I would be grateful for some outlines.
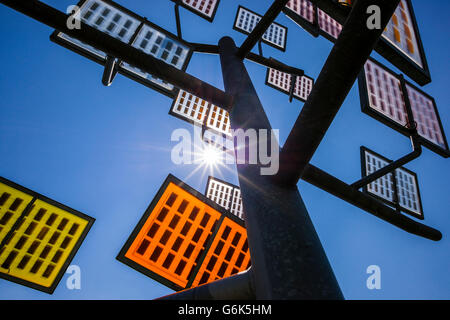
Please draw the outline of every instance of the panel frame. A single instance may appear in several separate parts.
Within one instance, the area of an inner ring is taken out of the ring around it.
[[[370,103],[368,87],[364,67],[363,68],[358,76],[358,82],[361,110],[361,111],[378,121],[396,131],[408,137],[411,137],[411,131],[406,127],[370,107]],[[449,147],[442,122],[436,104],[435,99],[407,80],[403,79],[401,75],[396,73],[373,58],[369,58],[368,61],[372,62],[387,72],[391,74],[401,82],[404,81],[405,85],[409,86],[432,101],[437,120],[444,139],[445,149],[429,140],[419,135],[418,137],[421,145],[440,155],[445,158],[450,157],[450,152]],[[407,92],[404,92],[403,85],[400,89],[404,97],[407,97]]]
[[[137,35],[143,27],[147,25],[153,28],[178,42],[189,49],[187,56],[182,68],[178,70],[185,72],[189,64],[194,52],[191,44],[165,29],[153,23],[124,7],[110,0],[100,0],[103,2],[129,15],[141,23],[136,30]],[[86,58],[103,66],[106,64],[106,59],[102,59],[85,49],[76,45],[71,42],[64,39],[59,36],[62,32],[55,30],[50,36],[50,40],[55,43]],[[118,73],[149,88],[169,97],[170,98],[176,97],[179,88],[175,87],[171,90],[166,89],[156,84],[149,80],[144,79],[125,69],[122,65],[118,65]],[[90,0],[82,0],[76,5],[80,7]],[[127,44],[131,47],[133,45]],[[162,59],[161,61],[165,63]]]
[[[204,195],[207,197],[208,190],[211,180],[215,180],[220,183],[224,184],[232,188],[232,190],[230,198],[230,209],[224,209],[234,216],[235,216],[240,220],[244,221],[245,224],[245,222],[243,218],[242,219],[231,212],[231,209],[233,194],[236,189],[240,190],[240,187],[229,182],[223,180],[219,178],[209,175],[208,178],[207,183],[205,187]],[[241,196],[241,202],[242,200],[242,194]],[[244,212],[242,207],[242,213]]]
[[[204,119],[202,124],[198,123],[191,119],[184,116],[173,111],[176,105],[177,99],[179,94],[182,89],[177,89],[177,90],[173,98],[168,114],[172,116],[188,123],[195,126],[203,127],[208,119],[208,115],[210,114],[211,107],[215,105],[205,100],[207,104],[207,111],[205,115],[205,119]],[[223,133],[212,127],[208,127],[208,125],[206,125],[206,129],[211,132],[222,137],[224,139],[232,139],[232,136],[227,135]],[[223,108],[219,106],[216,107],[223,109],[225,112],[229,112]],[[190,93],[186,91],[189,95]],[[204,100],[205,99],[199,98],[200,99]],[[191,94],[194,96],[196,95]]]
[[[269,82],[269,76],[271,67],[270,69],[268,66],[266,73],[265,81],[265,85],[274,89],[284,94],[286,94],[289,96],[290,93],[286,91],[285,91],[278,87],[274,85]],[[312,88],[314,87],[315,83],[315,82],[314,78],[311,77],[304,74],[305,75],[301,76],[310,79],[312,82]],[[304,103],[308,100],[306,99],[307,100],[301,98],[294,94],[293,97],[295,99]],[[276,70],[282,72],[284,71]]]
[[[280,47],[266,40],[261,36],[261,42],[262,42],[270,46],[283,52],[286,52],[288,33],[288,27],[282,25],[276,22],[272,22],[272,24],[274,24],[284,29],[285,29],[285,37],[284,39],[283,48]],[[248,11],[253,14],[262,18],[263,16],[243,6],[239,5],[236,14],[233,25],[233,30],[234,30],[241,33],[246,35],[250,35],[250,32],[237,28],[237,22],[239,17],[239,13],[241,8]]]
[[[187,5],[181,0],[172,0],[174,3],[179,5],[189,11],[206,20],[212,23],[214,19],[218,9],[221,0],[217,0],[216,5],[211,16],[211,17],[199,11],[198,11],[191,7]]]
[[[36,200],[40,200],[87,221],[87,225],[78,239],[72,250],[60,270],[55,279],[50,287],[46,287],[29,281],[2,273],[0,273],[0,278],[33,289],[49,294],[53,294],[60,282],[70,264],[83,243],[85,239],[96,219],[83,213],[58,202],[20,185],[0,176],[0,182],[20,191],[32,196],[33,198],[8,234],[7,237],[11,234],[24,217],[24,214],[30,211],[31,207]]]
[[[137,271],[175,291],[179,291],[190,288],[210,248],[225,217],[230,219],[234,222],[245,228],[244,222],[240,219],[227,211],[204,195],[177,178],[171,174],[169,174],[147,208],[116,257],[117,260]],[[205,249],[199,259],[197,266],[194,268],[192,273],[185,288],[144,267],[136,262],[126,257],[126,254],[130,248],[158,203],[167,188],[172,183],[176,185],[185,191],[220,213],[221,217],[218,222],[209,240],[205,245]]]
[[[418,179],[418,177],[416,173],[402,166],[398,168],[410,174],[414,177],[417,190],[418,201],[421,215],[400,205],[372,193],[368,189],[368,184],[365,184],[362,188],[363,192],[393,207],[398,207],[401,211],[414,217],[421,220],[424,220],[424,213],[421,195]],[[393,161],[368,148],[362,145],[360,148],[361,174],[362,178],[364,178],[368,175],[366,171],[366,152],[371,154],[376,157],[380,158],[380,159],[389,163],[392,163]],[[387,174],[395,174],[391,172]]]

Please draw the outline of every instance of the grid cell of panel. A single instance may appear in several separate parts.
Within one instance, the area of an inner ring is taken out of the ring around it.
[[[407,117],[406,108],[401,88],[400,80],[394,75],[375,63],[369,60],[366,63],[364,68],[369,98],[369,106],[389,118],[403,126],[407,124]]]
[[[383,33],[383,37],[405,54],[419,66],[423,68],[423,64],[417,38],[414,27],[410,9],[406,0],[401,0],[386,28]]]
[[[384,199],[392,203],[394,199],[394,190],[392,182],[392,173],[389,173],[371,183],[367,185],[367,191]],[[365,155],[366,175],[369,175],[387,165],[388,165],[388,162],[366,151]]]
[[[290,93],[291,79],[292,76],[289,74],[269,67],[268,72],[268,84],[272,85],[276,87],[282,91],[289,94]],[[297,78],[294,90],[294,96],[298,98],[303,101],[306,101],[312,89],[314,82],[312,79],[304,76]]]
[[[221,215],[219,212],[201,202],[195,197],[175,184],[170,183],[164,192],[125,254],[126,257],[143,267],[167,279],[181,288],[185,288],[193,271],[197,265],[214,230]]]
[[[399,205],[403,208],[405,208],[420,215],[422,215],[418,189],[416,177],[412,174],[405,170],[401,168],[396,170],[396,180],[397,184],[398,196]]]
[[[327,14],[325,12],[318,8],[318,22],[320,29],[328,34],[335,39],[336,39],[340,36],[339,35],[342,30],[342,25],[332,18]]]
[[[0,243],[4,239],[30,202],[32,201],[33,197],[0,182]]]
[[[417,128],[418,132],[421,136],[437,145],[441,146],[442,148],[446,149],[446,144],[444,134],[441,127],[435,107],[434,101],[412,87],[406,83],[406,87],[413,114],[414,119],[417,124]]]
[[[246,33],[251,33],[257,25],[262,17],[240,6],[238,13],[237,19],[235,27],[242,30]],[[263,35],[262,39],[274,45],[279,48],[283,49],[285,45],[286,33],[286,28],[274,23],[269,26],[269,27]]]
[[[128,43],[140,24],[138,20],[108,4],[99,0],[89,0],[80,7],[80,15],[81,21],[122,41]],[[90,46],[76,39],[70,37],[60,32],[58,36],[97,55],[102,58],[106,57],[105,53]]]
[[[291,0],[287,3],[286,7],[305,19],[310,23],[314,23],[315,19],[315,15],[313,3],[308,0]]]
[[[178,41],[148,25],[144,25],[140,31],[132,46],[165,62],[181,70],[183,67],[188,57],[189,52],[189,48]],[[122,63],[123,68],[164,88],[168,90],[173,90],[174,86],[143,71],[126,63]]]
[[[246,229],[227,217],[223,221],[202,265],[193,282],[193,287],[230,276],[248,269],[251,263],[247,239]]]
[[[210,18],[212,17],[218,4],[218,0],[182,0],[183,4],[193,9]]]
[[[210,179],[207,189],[206,196],[210,199],[226,209],[230,211],[232,201],[233,191],[233,187],[219,181],[212,179]]]
[[[85,229],[88,225],[88,221],[71,213],[38,199],[33,204],[30,210],[5,246],[5,249],[0,256],[0,272],[19,279],[38,285],[45,287],[51,287],[55,280],[83,234]]]

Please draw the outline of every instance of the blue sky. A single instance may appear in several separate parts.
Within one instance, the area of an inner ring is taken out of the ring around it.
[[[3,63],[0,75],[0,175],[98,219],[73,261],[82,271],[82,290],[67,290],[66,274],[52,296],[0,279],[0,299],[153,299],[173,291],[117,261],[115,257],[168,174],[173,174],[184,181],[196,167],[192,165],[173,165],[170,159],[170,150],[176,144],[170,141],[172,131],[179,128],[192,129],[190,125],[168,115],[171,99],[119,75],[110,88],[101,85],[102,70],[100,66],[49,41],[49,36],[53,30],[0,5],[0,37],[3,41],[0,59]],[[440,242],[429,241],[406,233],[302,181],[298,183],[299,188],[345,297],[349,299],[450,299],[450,230],[449,207],[450,173],[448,161],[426,149],[421,157],[405,167],[418,173],[426,224],[439,229],[444,235]],[[410,151],[409,140],[361,112],[356,83],[311,162],[350,184],[360,178],[360,162],[359,147],[363,145],[391,159],[399,158]],[[450,4],[447,0],[413,1],[432,76],[433,82],[422,88],[436,99],[445,131],[450,133],[449,51],[448,37]],[[181,15],[184,38],[189,41],[216,44],[222,36],[229,35],[240,45],[246,37],[231,29],[239,3],[263,15],[270,5],[270,0],[222,0],[213,25],[182,8]],[[275,20],[289,28],[286,53],[264,45],[264,53],[303,70],[316,79],[333,45],[325,38],[314,38],[283,15]],[[273,127],[280,130],[281,144],[285,140],[302,106],[300,102],[289,103],[286,95],[264,85],[266,69],[247,61],[247,68]],[[176,33],[172,2],[165,0],[135,0],[118,2],[166,29]],[[186,71],[218,87],[223,88],[219,57],[214,55],[195,54]],[[366,286],[366,268],[377,264],[381,269],[381,290],[368,290]],[[185,182],[203,193],[207,178],[198,171]],[[218,177],[237,184],[234,170],[213,173]],[[43,1],[61,10],[74,3],[64,0]],[[374,54],[375,58],[395,70],[388,62]]]

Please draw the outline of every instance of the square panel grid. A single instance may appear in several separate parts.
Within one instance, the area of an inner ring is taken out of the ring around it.
[[[132,44],[132,46],[169,64],[180,70],[183,68],[189,56],[190,48],[166,34],[156,29],[149,25],[144,25],[139,32],[136,39]],[[140,77],[150,81],[170,91],[174,89],[174,86],[163,80],[157,78],[141,70],[126,63],[122,63],[122,67]]]
[[[318,20],[319,28],[333,38],[336,39],[339,37],[340,33],[342,30],[342,25],[323,11],[322,10],[318,8]]]
[[[383,33],[383,37],[396,47],[418,65],[422,68],[423,64],[420,51],[414,24],[413,25],[412,14],[407,1],[401,0],[386,28]]]
[[[231,184],[210,176],[207,185],[205,195],[210,199],[233,214],[243,220],[243,209],[241,195],[239,187],[235,186]]]
[[[233,187],[229,185],[216,180],[210,179],[208,184],[206,196],[210,199],[215,202],[219,205],[228,210],[230,209],[232,199],[233,191]]]
[[[216,133],[223,134],[231,138],[231,128],[228,111],[227,111],[208,102],[192,94],[180,89],[169,113],[186,121],[192,123],[202,125],[205,123],[207,128],[210,129]]]
[[[286,7],[294,12],[298,15],[306,20],[310,23],[313,24],[315,21],[315,14],[314,5],[308,0],[291,0],[287,3]]]
[[[7,185],[0,182],[0,244],[6,236],[14,225],[30,202],[32,201],[33,197]]]
[[[434,100],[430,97],[417,90],[406,82],[406,88],[414,119],[417,125],[418,132],[421,136],[444,149],[447,149],[447,143],[437,112],[436,106]]]
[[[292,75],[272,68],[268,68],[266,78],[266,84],[275,88],[285,93],[289,94],[290,92],[291,83]],[[312,89],[314,84],[314,80],[306,76],[297,77],[294,90],[294,97],[302,101],[306,101]]]
[[[221,225],[219,230],[208,252],[202,265],[193,282],[193,287],[204,284],[226,277],[233,275],[246,270],[250,267],[251,263],[246,231],[245,228],[228,218],[225,218]]]
[[[80,15],[83,22],[144,52],[164,62],[181,70],[185,70],[192,54],[192,50],[185,42],[178,40],[176,36],[166,31],[111,1],[91,0],[81,1],[80,8]],[[173,85],[124,62],[122,62],[119,68],[119,72],[132,79],[170,96],[173,96],[175,89]],[[51,37],[53,41],[90,59],[103,65],[106,60],[106,54],[103,52],[76,39],[70,37],[60,32],[56,31]],[[133,43],[130,43],[133,38]]]
[[[128,43],[140,24],[140,22],[135,18],[102,1],[96,0],[87,0],[80,8],[80,13],[81,21],[126,43]],[[63,33],[58,33],[58,37],[62,38],[77,46],[82,48],[99,57],[105,59],[107,54],[97,49]]]
[[[408,123],[404,98],[402,92],[401,83],[397,76],[389,72],[381,66],[370,60],[365,63],[364,69],[367,86],[369,102],[369,107],[375,110],[385,116],[394,121],[404,127]]]
[[[188,284],[189,280],[206,248],[221,216],[219,212],[201,202],[195,197],[174,184],[170,183],[129,248],[124,256],[146,269],[151,271],[170,282],[171,287],[175,289],[185,288]]]
[[[187,8],[205,18],[211,21],[213,20],[219,4],[219,0],[182,0],[182,4]]]
[[[31,207],[12,234],[0,253],[0,272],[8,276],[45,288],[49,293],[50,288],[55,286],[55,281],[59,279],[67,266],[68,261],[73,255],[87,231],[88,226],[92,222],[86,219],[37,198],[33,203]]]
[[[237,30],[242,32],[246,34],[250,34],[260,21],[262,17],[259,15],[241,6],[239,6],[234,27]],[[263,35],[262,40],[268,44],[276,48],[280,49],[284,51],[286,46],[287,32],[287,28],[276,23],[272,23]]]
[[[423,218],[423,213],[417,179],[416,175],[407,169],[401,167],[395,170],[395,174],[397,194],[398,205],[407,212],[412,214],[420,218]],[[390,173],[367,185],[366,191],[374,195],[392,205],[394,203],[395,195],[394,197],[393,178],[392,173]],[[392,162],[384,158],[367,149],[363,148],[364,152],[364,161],[365,175],[367,176]]]

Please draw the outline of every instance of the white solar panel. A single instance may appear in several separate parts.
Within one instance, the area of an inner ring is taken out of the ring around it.
[[[283,92],[289,94],[290,92],[292,75],[272,68],[268,68],[266,82],[266,84],[275,88]],[[295,97],[303,101],[306,101],[311,91],[314,84],[314,80],[306,76],[298,77],[297,78],[294,89],[294,97]]]
[[[135,18],[100,0],[87,0],[80,8],[80,13],[81,21],[126,43],[128,43],[140,24],[140,22]],[[106,54],[76,39],[70,37],[62,33],[58,33],[59,37],[96,55],[102,58],[106,58]]]
[[[243,220],[243,211],[241,195],[240,190],[238,187],[220,180],[213,177],[209,177],[206,192],[207,197],[235,215]]]
[[[401,167],[395,170],[396,186],[398,204],[402,210],[417,216],[423,218],[423,215],[417,179],[416,175],[407,169]],[[367,192],[393,205],[395,198],[394,194],[395,190],[393,186],[393,178],[392,173],[390,173],[369,184],[366,187]],[[382,168],[390,163],[387,159],[369,150],[364,148],[364,167],[366,176]]]
[[[170,113],[186,121],[200,125],[203,125],[206,117],[206,127],[220,134],[224,134],[227,136],[231,137],[231,130],[229,116],[227,111],[212,104],[183,90],[179,90],[178,95],[173,104]]]
[[[182,4],[187,8],[196,13],[206,18],[211,21],[213,20],[217,7],[219,3],[219,0],[182,0]]]
[[[140,31],[132,46],[169,64],[179,69],[182,69],[189,55],[189,48],[178,41],[148,25],[144,25]],[[143,78],[151,81],[158,85],[167,89],[168,90],[172,90],[174,86],[147,73],[126,63],[121,64],[127,70]]]
[[[262,17],[259,15],[243,7],[239,6],[234,27],[237,30],[242,32],[246,34],[250,34],[256,26]],[[276,23],[272,23],[263,35],[262,40],[268,44],[285,51],[286,44],[287,32],[287,28]]]
[[[80,15],[83,22],[95,28],[128,44],[134,39],[132,46],[167,63],[183,71],[189,61],[192,50],[183,42],[177,40],[175,36],[147,21],[140,27],[144,19],[112,2],[108,2],[100,0],[88,0],[80,6]],[[122,62],[120,65],[120,72],[151,87],[171,95],[175,89],[174,86],[145,72],[126,63]],[[105,53],[82,42],[57,31],[54,41],[90,58],[100,63],[104,63],[106,58]]]

